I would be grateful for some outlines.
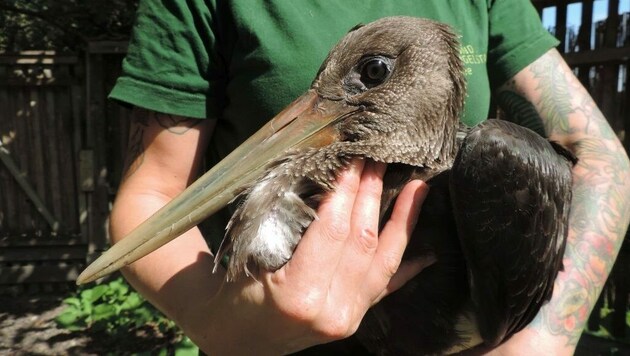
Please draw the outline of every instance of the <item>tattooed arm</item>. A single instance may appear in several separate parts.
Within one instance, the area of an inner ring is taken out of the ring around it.
[[[502,108],[512,115],[520,116],[520,122],[527,121],[534,122],[532,113],[538,113],[545,131],[550,139],[558,142],[571,150],[580,160],[573,170],[573,199],[571,207],[568,242],[564,260],[564,271],[559,274],[552,299],[539,313],[530,325],[494,351],[498,354],[544,354],[551,355],[572,354],[589,316],[616,258],[630,219],[630,165],[626,154],[615,134],[592,99],[554,48],[524,69],[500,88],[496,94]]]

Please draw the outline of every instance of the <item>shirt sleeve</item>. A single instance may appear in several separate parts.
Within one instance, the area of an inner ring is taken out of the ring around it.
[[[226,77],[225,62],[220,50],[221,34],[213,20],[216,11],[211,1],[197,0],[142,0],[139,5],[136,22],[130,39],[128,52],[123,62],[122,73],[110,94],[110,98],[132,105],[164,113],[197,118],[213,118],[217,116]]]
[[[492,89],[497,88],[545,53],[550,49],[558,45],[559,41],[543,28],[537,12],[529,0],[490,0],[489,17],[488,71]]]

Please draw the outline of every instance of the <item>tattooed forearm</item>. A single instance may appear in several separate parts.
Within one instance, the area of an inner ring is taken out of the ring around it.
[[[571,207],[569,236],[564,262],[565,269],[557,279],[552,300],[544,307],[530,327],[545,331],[553,335],[564,337],[568,346],[573,347],[577,342],[614,262],[624,237],[630,218],[630,205],[627,198],[630,194],[630,164],[623,148],[610,126],[590,96],[573,75],[556,51],[550,51],[516,76],[516,80],[508,83],[499,89],[497,96],[505,110],[523,109],[525,104],[513,105],[515,101],[524,100],[534,106],[542,119],[546,133],[552,139],[565,145],[577,155],[579,161],[573,170],[573,197]]]
[[[562,69],[560,65],[562,58],[548,55],[548,58],[542,61],[537,61],[532,64],[529,69],[534,78],[539,81],[540,96],[537,107],[540,111],[541,116],[545,117],[545,127],[549,136],[557,132],[562,132],[569,133],[571,130],[568,120],[569,115],[573,113],[575,109],[571,103],[572,97],[572,89],[566,79],[567,74]]]

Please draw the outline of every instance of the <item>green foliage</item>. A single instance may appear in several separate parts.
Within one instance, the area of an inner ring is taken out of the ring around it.
[[[108,283],[78,290],[76,294],[64,300],[66,307],[56,319],[57,325],[72,331],[86,331],[91,334],[97,335],[114,340],[128,339],[138,337],[136,334],[140,334],[146,338],[156,337],[167,343],[167,347],[159,348],[159,342],[144,342],[150,346],[150,350],[139,350],[162,354],[172,354],[170,349],[177,355],[196,355],[198,351],[196,347],[189,339],[184,336],[175,324],[164,316],[136,292],[132,290],[121,277]],[[117,343],[124,349],[132,345],[136,348],[140,343],[131,340],[127,343]]]
[[[613,319],[615,316],[615,310],[610,308],[607,299],[603,306],[599,310],[599,316],[597,329],[587,329],[583,332],[587,334],[598,337],[603,339],[614,340],[618,342],[630,343],[630,309],[626,310],[625,317],[626,324],[625,331],[625,337],[614,336],[612,332],[613,328]],[[592,312],[597,314],[597,309]]]
[[[112,0],[108,1],[92,0],[0,0],[0,51],[18,51],[32,49],[42,50],[47,49],[52,49],[60,51],[77,51],[84,47],[88,40],[98,40],[127,39],[135,17],[138,0]]]

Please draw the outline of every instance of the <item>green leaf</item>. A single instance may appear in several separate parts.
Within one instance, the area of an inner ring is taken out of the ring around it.
[[[70,297],[63,300],[63,303],[73,307],[80,308],[81,304],[81,302],[79,298],[75,297]]]
[[[95,302],[101,298],[101,297],[107,293],[108,289],[109,289],[107,285],[99,285],[95,287],[90,290],[92,291],[90,301]]]
[[[109,286],[110,290],[119,296],[121,295],[125,295],[129,293],[129,287],[124,281],[121,277],[109,283],[108,287]]]
[[[81,315],[77,311],[77,310],[66,309],[60,314],[55,318],[56,323],[63,327],[68,328],[75,326]]]
[[[135,309],[141,306],[144,302],[144,301],[140,296],[140,295],[136,293],[132,293],[125,298],[124,302],[120,305],[120,309],[126,310],[129,309]]]
[[[81,306],[80,308],[85,315],[89,317],[92,313],[93,306],[91,301],[88,299],[81,299]]]
[[[174,345],[175,349],[175,356],[196,356],[199,354],[199,350],[197,346],[187,337],[183,337],[181,341]]]
[[[128,335],[129,330],[147,325],[160,331],[164,335],[183,335],[175,324],[164,316],[137,293],[131,289],[123,279],[119,278],[107,284],[100,285],[78,291],[72,296],[66,299],[66,309],[60,314],[58,324],[69,330],[87,330],[87,332],[104,332],[108,337],[119,339]],[[195,347],[185,343],[180,346],[185,351]]]
[[[80,295],[82,302],[91,302],[92,300],[92,295],[93,293],[92,289],[84,289],[80,294]]]
[[[97,321],[113,317],[117,314],[116,311],[116,307],[112,305],[108,304],[99,304],[94,307],[93,312],[93,321]]]
[[[141,326],[146,324],[152,320],[153,320],[153,315],[151,311],[149,309],[145,308],[139,308],[134,310],[133,311],[133,317],[135,321],[135,326]]]

